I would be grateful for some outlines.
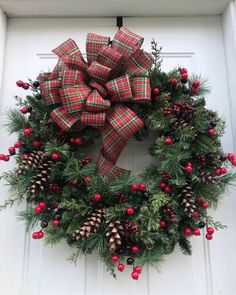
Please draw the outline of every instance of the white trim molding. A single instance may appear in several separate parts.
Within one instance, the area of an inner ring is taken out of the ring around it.
[[[4,64],[4,60],[5,48],[6,38],[7,22],[7,18],[4,12],[0,6],[0,102],[1,100],[1,91],[3,71]]]

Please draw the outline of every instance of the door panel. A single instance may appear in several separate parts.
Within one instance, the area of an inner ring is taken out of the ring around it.
[[[235,283],[232,277],[236,260],[233,254],[233,246],[236,242],[236,235],[232,233],[236,225],[234,214],[234,206],[236,202],[231,198],[226,198],[224,203],[215,215],[230,227],[224,231],[216,234],[213,241],[207,243],[203,236],[192,238],[194,249],[192,257],[182,255],[178,249],[172,254],[166,257],[166,262],[161,265],[161,273],[150,266],[145,267],[142,278],[137,282],[130,279],[128,270],[118,276],[118,280],[114,280],[107,274],[104,266],[96,259],[95,255],[82,257],[76,267],[65,260],[70,253],[68,245],[61,245],[54,248],[46,248],[41,241],[32,240],[30,236],[24,234],[23,225],[16,221],[15,212],[19,208],[0,213],[0,285],[4,295],[46,295],[51,293],[59,295],[90,294],[127,294],[148,295],[153,294],[168,295],[172,294],[181,295],[219,295],[234,295]],[[189,71],[200,73],[210,79],[212,91],[207,100],[208,106],[217,110],[227,121],[227,132],[223,140],[225,150],[232,151],[232,135],[230,123],[230,114],[221,22],[220,17],[201,17],[189,18],[124,18],[124,25],[141,35],[145,38],[144,49],[150,52],[150,43],[153,37],[163,46],[163,69],[167,70],[179,65],[188,67]],[[56,58],[50,51],[69,37],[74,38],[84,53],[87,32],[93,32],[113,37],[116,31],[115,19],[9,19],[3,87],[3,93],[0,106],[2,115],[6,107],[14,106],[13,94],[24,95],[25,91],[14,86],[16,80],[20,79],[24,80],[28,77],[35,78],[39,71],[52,69],[56,62]],[[131,139],[119,159],[119,163],[122,167],[131,169],[135,173],[143,168],[151,162],[147,149],[151,139],[144,142],[138,143]],[[1,127],[0,132],[1,140],[0,151],[4,151],[13,142],[14,137],[8,137]],[[14,167],[14,162],[7,165],[3,163],[0,167],[1,171]],[[7,196],[6,188],[1,188],[2,194],[2,199]],[[1,116],[1,123],[5,120]]]

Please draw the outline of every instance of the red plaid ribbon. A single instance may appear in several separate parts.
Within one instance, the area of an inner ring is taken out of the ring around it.
[[[48,106],[56,106],[51,113],[52,120],[64,130],[66,131],[88,125],[99,129],[102,139],[102,143],[103,147],[98,160],[98,169],[99,173],[106,176],[111,179],[118,176],[124,175],[127,171],[115,165],[118,158],[129,138],[133,136],[144,124],[132,110],[123,104],[125,102],[143,103],[149,101],[151,93],[150,84],[149,80],[146,75],[151,66],[152,62],[150,55],[140,49],[143,42],[143,38],[125,28],[121,28],[115,36],[111,47],[109,44],[109,37],[100,36],[92,33],[88,33],[86,47],[88,64],[84,59],[79,49],[74,40],[70,39],[63,43],[52,51],[59,57],[58,62],[53,71],[49,73],[39,76],[40,88]]]

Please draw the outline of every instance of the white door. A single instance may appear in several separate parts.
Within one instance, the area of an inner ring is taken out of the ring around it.
[[[61,245],[54,248],[46,248],[41,241],[33,240],[24,232],[23,225],[16,221],[15,213],[22,208],[12,209],[0,213],[0,293],[6,295],[46,295],[50,294],[63,295],[67,294],[74,295],[78,294],[89,295],[113,294],[160,295],[234,295],[236,291],[235,269],[236,263],[235,247],[236,241],[236,220],[235,215],[236,201],[233,196],[225,198],[224,203],[215,215],[219,220],[228,225],[228,229],[216,233],[213,240],[208,242],[202,237],[193,237],[194,251],[191,257],[182,255],[178,249],[172,254],[166,257],[166,261],[162,264],[160,273],[151,267],[146,267],[139,282],[131,280],[128,271],[118,275],[117,281],[108,275],[102,264],[93,256],[82,257],[76,267],[68,262],[66,258],[70,252],[66,245]],[[232,151],[233,147],[227,79],[224,51],[221,17],[167,18],[124,18],[124,25],[145,38],[144,49],[149,51],[152,38],[156,39],[163,48],[163,68],[167,70],[179,65],[185,66],[191,71],[207,76],[210,80],[212,90],[207,99],[208,106],[218,111],[225,119],[227,123],[227,131],[223,143],[226,151]],[[116,33],[115,18],[95,19],[33,19],[13,18],[8,21],[6,52],[4,71],[3,91],[0,103],[1,115],[5,114],[3,109],[14,106],[13,94],[23,95],[26,93],[15,86],[15,81],[19,79],[35,78],[40,70],[47,70],[52,68],[56,61],[50,50],[54,48],[69,37],[74,39],[85,53],[85,42],[87,31],[112,36]],[[121,157],[120,162],[128,165],[130,169],[136,170],[144,166],[149,159],[146,150],[146,144],[143,144],[143,150],[138,155],[136,151],[135,142],[131,140]],[[1,126],[0,133],[0,151],[4,153],[14,140],[13,136],[9,137]],[[14,163],[1,163],[1,171],[14,167]],[[1,186],[1,203],[7,196],[7,190]],[[1,124],[5,119],[1,116]]]

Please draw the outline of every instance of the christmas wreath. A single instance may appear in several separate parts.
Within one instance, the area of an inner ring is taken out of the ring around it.
[[[154,40],[151,45],[153,51],[149,54],[140,49],[144,39],[123,27],[117,33],[112,41],[107,37],[89,33],[86,42],[87,62],[74,41],[71,38],[52,51],[59,57],[57,64],[52,72],[40,74],[36,81],[24,82],[20,80],[16,82],[17,86],[33,91],[24,98],[16,96],[17,108],[9,110],[6,125],[10,133],[18,132],[18,140],[9,150],[9,154],[0,154],[0,160],[7,161],[14,155],[17,162],[17,168],[13,171],[4,173],[2,177],[10,184],[13,193],[1,207],[2,209],[20,202],[27,201],[27,209],[18,215],[26,222],[26,229],[38,228],[32,234],[33,239],[45,239],[47,244],[55,244],[65,239],[74,250],[70,258],[74,261],[81,254],[96,252],[104,261],[114,276],[116,267],[121,272],[125,269],[124,261],[131,265],[131,276],[134,280],[139,278],[144,263],[158,263],[178,245],[184,253],[191,254],[190,236],[206,235],[206,239],[211,240],[216,229],[223,227],[220,222],[215,222],[207,213],[207,207],[215,207],[227,187],[234,180],[234,175],[230,170],[230,166],[236,166],[236,157],[231,153],[225,154],[222,149],[220,139],[224,130],[224,123],[216,113],[206,108],[204,95],[207,91],[206,82],[199,77],[189,77],[187,69],[179,67],[168,73],[161,71],[160,49]],[[151,133],[156,137],[149,149],[154,162],[137,176],[130,176],[128,171],[115,165],[129,138],[134,137],[139,141]],[[93,161],[87,150],[92,145],[101,145],[102,147],[98,158]]]

